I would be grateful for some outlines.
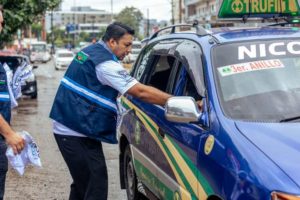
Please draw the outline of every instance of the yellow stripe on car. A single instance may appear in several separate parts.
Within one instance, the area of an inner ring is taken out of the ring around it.
[[[184,200],[188,200],[192,199],[191,195],[187,190],[186,186],[167,153],[161,142],[158,137],[158,130],[159,128],[155,122],[142,111],[128,100],[124,97],[122,97],[122,101],[128,105],[128,106],[136,111],[136,114],[139,119],[144,125],[148,131],[154,139],[162,151],[166,158],[170,166],[171,167],[180,187],[181,199]],[[191,169],[182,157],[176,148],[172,143],[168,137],[166,137],[162,140],[164,140],[165,144],[174,157],[177,163],[182,169],[184,175],[188,181],[193,191],[197,196],[200,199],[206,199],[207,195],[204,189]]]

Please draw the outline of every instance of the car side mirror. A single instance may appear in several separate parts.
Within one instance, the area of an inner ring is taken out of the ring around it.
[[[201,117],[202,113],[199,109],[197,104],[194,98],[186,96],[179,96],[177,97],[172,97],[167,100],[165,107],[165,116],[168,121],[175,122],[185,123],[198,122]]]

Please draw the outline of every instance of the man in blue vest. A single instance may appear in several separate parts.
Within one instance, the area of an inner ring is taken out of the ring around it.
[[[3,200],[5,185],[6,174],[8,169],[8,163],[7,158],[5,154],[6,153],[7,145],[9,145],[12,147],[15,154],[20,153],[24,147],[24,139],[19,135],[13,131],[9,125],[11,113],[11,105],[8,90],[6,73],[1,63],[0,64],[0,200]],[[0,5],[0,34],[2,30],[3,19],[2,12],[2,5]]]
[[[141,84],[135,79],[128,74],[119,61],[123,59],[131,50],[134,32],[133,29],[121,23],[115,22],[107,27],[105,34],[101,40],[85,48],[77,54],[69,66],[62,80],[57,92],[50,115],[53,120],[53,130],[56,141],[64,159],[68,167],[73,180],[69,200],[106,200],[108,191],[108,178],[106,165],[101,142],[105,142],[114,144],[117,143],[116,134],[116,120],[117,116],[116,99],[119,93],[124,94],[129,94],[150,103],[164,105],[170,95],[152,87]]]

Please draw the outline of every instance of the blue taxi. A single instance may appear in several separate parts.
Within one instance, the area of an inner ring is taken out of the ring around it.
[[[296,27],[267,26],[252,28],[225,27],[207,31],[198,27],[195,34],[187,31],[184,25],[175,25],[155,33],[142,50],[132,70],[132,75],[142,83],[147,84],[174,95],[164,107],[146,103],[129,95],[122,96],[119,100],[119,109],[122,114],[118,127],[120,158],[120,176],[122,189],[126,189],[128,199],[133,200],[146,198],[151,199],[184,200],[300,200],[300,30]],[[223,2],[219,15],[225,17],[257,18],[265,18],[292,20],[300,13],[297,1],[274,0],[252,1],[231,0]],[[202,102],[201,110],[196,102]],[[261,14],[263,6],[266,15]]]

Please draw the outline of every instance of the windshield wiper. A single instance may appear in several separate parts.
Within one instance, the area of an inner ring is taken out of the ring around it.
[[[300,119],[300,116],[294,116],[296,117],[291,117],[282,119],[278,122],[288,122]]]

